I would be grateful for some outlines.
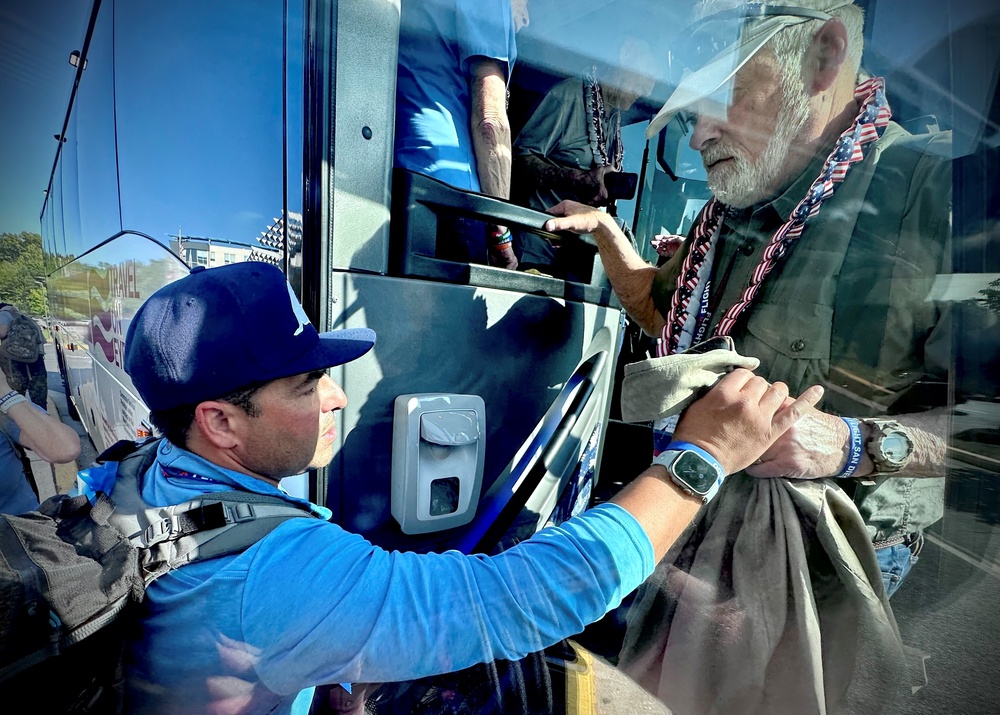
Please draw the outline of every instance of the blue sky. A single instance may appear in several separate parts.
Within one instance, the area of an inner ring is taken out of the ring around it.
[[[282,45],[282,0],[257,0],[249,6],[241,0],[177,0],[168,4],[152,0],[104,1],[62,154],[60,181],[54,183],[50,204],[63,219],[67,242],[55,250],[74,255],[121,230],[136,230],[164,243],[175,233],[251,243],[282,211],[281,49]],[[69,53],[82,48],[92,0],[5,0],[0,15],[0,63],[4,109],[0,156],[4,166],[0,195],[0,232],[37,231],[57,145],[54,135],[61,131],[74,77]],[[302,210],[294,186],[301,186],[300,153],[289,155],[290,210]],[[290,73],[299,79],[288,90],[301,91],[301,45],[289,48]],[[290,112],[289,128],[301,128],[301,112]],[[301,25],[291,19],[290,35],[301,39]]]
[[[39,217],[57,143],[52,136],[60,132],[72,85],[74,69],[68,62],[69,54],[82,44],[89,7],[87,0],[5,0],[0,5],[0,95],[4,105],[0,135],[0,232],[40,231]]]

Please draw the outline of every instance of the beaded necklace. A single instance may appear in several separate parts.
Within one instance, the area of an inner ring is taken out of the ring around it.
[[[623,158],[623,148],[620,132],[621,118],[619,110],[613,110],[610,116],[606,115],[602,88],[597,78],[597,66],[584,80],[584,96],[588,124],[587,129],[595,166],[609,166],[616,171],[621,171]]]
[[[756,297],[763,282],[802,234],[807,221],[818,214],[823,202],[835,193],[853,165],[864,160],[871,145],[881,137],[891,117],[891,111],[885,97],[883,78],[873,77],[856,86],[854,96],[861,108],[851,126],[842,133],[819,175],[793,210],[788,220],[773,235],[739,300],[728,308],[714,330],[714,335],[728,335],[741,315]],[[709,287],[707,258],[717,242],[727,210],[726,206],[713,197],[703,208],[697,219],[690,249],[683,263],[657,348],[657,355],[661,357],[683,351],[693,343],[692,336],[702,334],[712,316],[705,308]],[[700,310],[694,317],[694,328],[684,335],[685,326],[691,327],[693,297],[700,287],[702,295],[695,303]]]

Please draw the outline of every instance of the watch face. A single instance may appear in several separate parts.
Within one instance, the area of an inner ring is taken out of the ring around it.
[[[897,432],[889,432],[882,440],[881,445],[881,449],[887,460],[893,463],[901,463],[905,461],[909,454],[910,448],[909,440],[903,435]]]
[[[682,453],[673,463],[671,468],[675,476],[697,494],[706,495],[717,480],[719,476],[714,466],[696,453],[688,451]]]

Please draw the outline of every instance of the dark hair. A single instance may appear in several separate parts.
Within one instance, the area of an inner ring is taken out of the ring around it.
[[[186,448],[188,433],[194,420],[195,410],[200,403],[185,405],[163,410],[154,410],[150,412],[150,420],[160,433],[172,443],[182,448]],[[264,382],[237,389],[225,395],[214,399],[236,406],[251,417],[260,417],[260,410],[254,400],[255,394],[268,383]]]

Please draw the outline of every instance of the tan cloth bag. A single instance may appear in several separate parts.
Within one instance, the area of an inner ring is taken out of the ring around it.
[[[906,678],[902,643],[882,584],[879,566],[861,516],[846,494],[829,480],[756,479],[743,474],[731,476],[715,498],[642,586],[630,611],[619,667],[669,706],[678,715],[797,715],[882,712],[899,697]]]
[[[903,647],[883,585],[873,546],[857,507],[834,480],[757,479],[742,473],[728,477],[717,497],[704,509],[639,590],[628,615],[628,627],[618,667],[680,715],[828,715],[844,713],[878,714],[899,697],[907,679]],[[698,355],[681,354],[627,365],[621,408],[626,420],[651,420],[678,412],[735,366],[754,368],[758,361],[722,349]]]

